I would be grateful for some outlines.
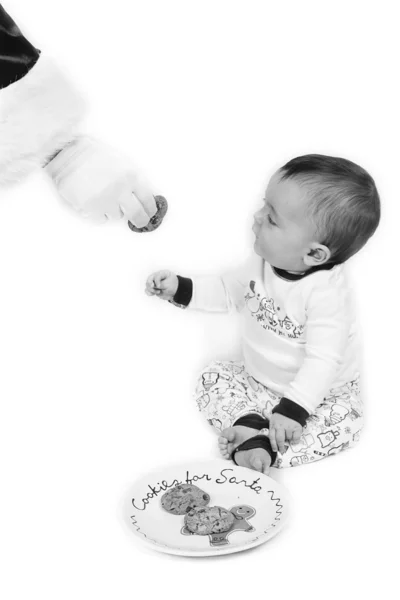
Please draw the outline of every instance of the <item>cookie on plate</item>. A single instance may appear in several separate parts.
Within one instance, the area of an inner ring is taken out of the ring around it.
[[[210,502],[210,496],[195,485],[183,484],[179,484],[161,496],[161,505],[166,511],[176,515],[184,515],[190,510],[196,507],[204,507]]]
[[[234,515],[229,511],[219,506],[210,507],[206,506],[192,509],[185,516],[185,523],[186,527],[189,531],[198,535],[206,535],[225,532],[230,529],[234,521]]]

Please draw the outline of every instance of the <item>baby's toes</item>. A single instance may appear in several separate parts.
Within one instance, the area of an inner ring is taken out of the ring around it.
[[[263,472],[263,463],[260,457],[256,456],[251,456],[249,460],[250,466],[255,470],[259,472]]]
[[[222,437],[227,440],[227,444],[229,442],[234,442],[234,441],[236,437],[236,432],[234,427],[230,427],[225,429],[222,431]]]
[[[225,457],[226,456],[227,458],[229,454],[228,447],[228,443],[226,439],[222,438],[220,438],[219,442],[218,440],[218,445],[220,453]]]
[[[268,475],[270,474],[270,466],[268,465],[263,465],[263,466],[262,470],[263,474]]]
[[[218,447],[219,445],[219,450],[221,454],[224,458],[229,458],[228,445],[228,444],[227,440],[223,438],[219,438]]]

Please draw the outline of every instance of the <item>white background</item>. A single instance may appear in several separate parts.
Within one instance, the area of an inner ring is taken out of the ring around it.
[[[384,596],[395,582],[394,551],[388,547],[398,531],[394,491],[398,470],[398,224],[399,220],[398,31],[394,2],[299,2],[175,1],[9,0],[3,4],[36,47],[55,56],[91,104],[86,129],[126,152],[170,202],[169,214],[157,233],[137,235],[123,223],[95,226],[81,220],[62,204],[41,173],[0,197],[1,358],[0,403],[0,591],[2,599],[111,599],[233,596],[266,594],[271,598],[323,599]],[[383,217],[378,233],[350,264],[364,332],[367,426],[360,447],[331,459],[277,474],[293,497],[292,521],[278,537],[258,549],[224,558],[197,560],[161,555],[138,545],[120,520],[120,508],[133,481],[148,470],[167,464],[217,457],[214,432],[200,418],[191,396],[197,372],[210,359],[237,355],[236,318],[185,312],[143,294],[145,278],[154,270],[166,267],[185,275],[228,269],[243,259],[251,247],[251,216],[273,171],[294,156],[311,152],[340,155],[359,163],[373,174],[382,197]]]

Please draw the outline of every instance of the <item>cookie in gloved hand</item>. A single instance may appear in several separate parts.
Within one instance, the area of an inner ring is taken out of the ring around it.
[[[44,170],[52,181],[59,195],[75,210],[83,216],[99,223],[123,218],[131,222],[138,228],[146,227],[157,212],[157,208],[154,195],[149,186],[132,166],[129,159],[105,143],[87,136],[80,135],[73,141],[56,154],[46,166]]]
[[[132,231],[140,233],[145,232],[149,232],[153,231],[159,227],[163,221],[168,209],[168,204],[166,199],[162,196],[154,196],[157,208],[157,212],[150,220],[147,226],[139,228],[134,225],[129,221],[128,222],[129,227]]]

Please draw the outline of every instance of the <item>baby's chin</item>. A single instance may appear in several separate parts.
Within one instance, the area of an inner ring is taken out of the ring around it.
[[[253,244],[253,248],[256,253],[261,256],[262,256],[262,254],[259,246],[259,242],[257,238],[256,237]]]
[[[261,248],[260,247],[258,239],[256,238],[253,245],[253,248],[256,254],[258,255],[271,265],[271,263],[270,258],[268,254]]]
[[[303,268],[303,269],[299,268],[299,265],[290,265],[279,260],[275,260],[260,249],[258,244],[258,240],[256,239],[253,245],[254,251],[258,255],[267,263],[272,267],[286,271],[294,273],[302,273],[307,269]]]

